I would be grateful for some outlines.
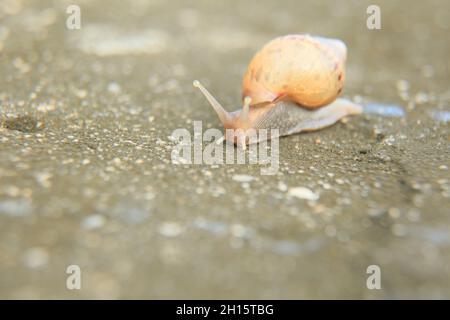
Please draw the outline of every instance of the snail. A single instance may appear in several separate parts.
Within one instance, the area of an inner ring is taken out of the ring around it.
[[[227,112],[199,81],[195,80],[193,84],[201,91],[218,115],[225,128],[237,130],[244,132],[250,129],[279,129],[278,137],[305,131],[315,131],[332,125],[344,117],[361,113],[362,107],[346,99],[338,98],[342,90],[345,77],[345,64],[347,52],[346,46],[341,40],[307,35],[288,35],[273,39],[257,52],[251,61],[243,78],[242,90],[243,106],[239,111]],[[245,133],[238,136],[223,136],[220,142],[225,139],[241,145],[244,150],[247,144],[256,142],[249,140]]]

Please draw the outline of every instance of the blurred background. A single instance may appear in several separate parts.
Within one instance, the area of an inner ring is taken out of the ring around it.
[[[450,6],[448,1],[334,1],[89,1],[1,0],[0,11],[0,297],[10,299],[209,298],[301,299],[328,298],[450,298],[449,136],[450,66],[449,52]],[[242,75],[256,50],[276,36],[295,33],[304,33],[342,39],[348,46],[347,75],[343,96],[366,105],[369,112],[319,132],[291,136],[280,140],[280,168],[276,176],[261,176],[259,165],[173,165],[170,157],[173,144],[169,137],[175,128],[193,130],[192,120],[203,121],[204,127],[222,128],[215,114],[191,83],[199,78],[230,111],[240,104]],[[66,267],[77,264],[81,270],[81,290],[66,289]],[[75,4],[81,8],[81,29],[73,30],[66,28],[67,6]],[[368,5],[375,4],[381,8],[381,30],[369,30],[366,25]],[[366,285],[368,265],[378,265],[381,270],[381,290],[369,290]],[[315,197],[297,191],[299,187],[308,189]]]

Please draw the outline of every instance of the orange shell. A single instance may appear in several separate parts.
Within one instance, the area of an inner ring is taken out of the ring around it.
[[[252,105],[264,102],[280,99],[286,99],[308,108],[316,108],[332,102],[340,93],[344,84],[345,74],[346,46],[343,41],[306,35],[287,35],[273,40],[264,46],[254,57],[250,63],[243,80],[243,97],[248,96],[252,97]]]

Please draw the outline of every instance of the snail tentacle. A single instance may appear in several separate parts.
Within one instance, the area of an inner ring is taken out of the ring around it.
[[[219,118],[223,124],[227,124],[231,121],[231,117],[229,113],[222,106],[209,92],[198,80],[194,80],[193,83],[194,87],[197,87],[203,94],[216,112],[218,114]]]
[[[252,101],[251,97],[248,96],[244,98],[244,100],[243,109],[240,115],[242,121],[247,121],[248,119],[249,112],[250,108],[251,101]]]

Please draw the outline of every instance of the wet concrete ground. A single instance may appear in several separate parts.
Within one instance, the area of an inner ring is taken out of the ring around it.
[[[382,30],[367,30],[366,23],[368,1],[328,1],[242,2],[88,1],[23,1],[3,0],[0,9],[0,298],[11,298],[450,298],[450,199],[449,149],[450,79],[449,41],[450,13],[448,1],[429,1],[412,5],[407,1],[380,1]],[[280,139],[280,169],[275,176],[262,176],[258,165],[172,165],[171,158],[173,143],[169,138],[175,128],[193,129],[193,120],[203,121],[205,127],[222,128],[215,114],[191,82],[199,78],[229,110],[240,104],[241,78],[254,52],[270,39],[288,33],[307,33],[343,39],[348,47],[347,78],[343,96],[365,104],[366,113],[322,131]],[[79,3],[82,15],[82,30],[68,30],[65,26],[67,5]],[[74,263],[82,269],[82,290],[67,290],[65,269]],[[377,264],[381,269],[381,290],[366,289],[366,267]]]

